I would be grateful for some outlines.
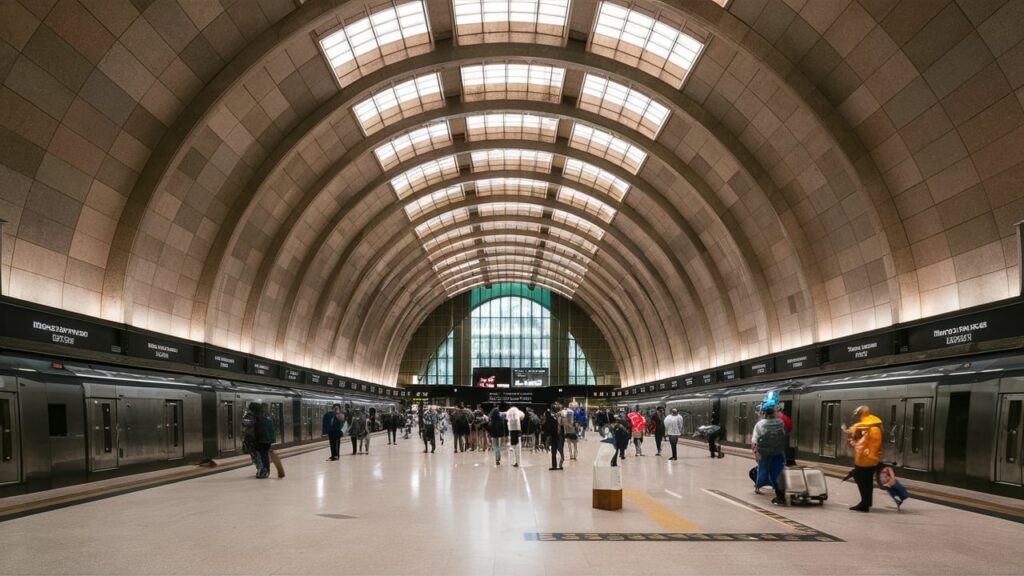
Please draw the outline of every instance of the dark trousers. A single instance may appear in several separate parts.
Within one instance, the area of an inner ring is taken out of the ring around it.
[[[717,443],[717,434],[712,434],[707,437],[708,446],[711,457],[715,457],[716,455],[721,453],[721,450]]]
[[[397,443],[397,428],[389,428],[387,432],[388,432],[388,441],[391,443]]]
[[[340,447],[341,431],[330,431],[328,435],[329,439],[330,450],[331,458],[335,459],[339,458],[340,452]]]
[[[421,436],[423,440],[424,446],[424,451],[426,451],[429,442],[430,448],[431,453],[436,449],[436,445],[434,432],[434,428],[431,426],[425,426],[421,431]]]
[[[671,449],[672,455],[672,459],[677,459],[677,443],[680,436],[673,435],[669,435],[668,438]]]
[[[561,442],[561,435],[555,434],[548,437],[548,445],[551,456],[551,468],[559,468],[559,463],[558,456],[562,451]],[[564,461],[564,456],[561,457]]]
[[[861,500],[858,506],[864,508],[871,508],[873,500],[873,485],[876,466],[868,467],[855,467],[853,477],[857,485],[860,495]]]
[[[664,436],[664,432],[655,431],[656,452],[660,455],[661,451],[661,447]]]
[[[357,452],[359,439],[355,436],[353,434],[350,438],[352,446],[352,454],[356,454]]]
[[[269,471],[270,459],[269,454],[271,445],[267,443],[259,443],[253,453],[253,460],[257,467],[257,477],[264,478],[269,476]]]

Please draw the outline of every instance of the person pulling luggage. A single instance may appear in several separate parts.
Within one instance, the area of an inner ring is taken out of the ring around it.
[[[760,489],[767,485],[771,485],[775,493],[771,503],[780,505],[785,504],[784,494],[778,481],[784,465],[785,435],[782,422],[775,417],[774,409],[766,406],[763,410],[763,418],[757,422],[753,430],[752,441],[752,448],[757,464],[757,474],[755,484],[755,492],[761,494]]]

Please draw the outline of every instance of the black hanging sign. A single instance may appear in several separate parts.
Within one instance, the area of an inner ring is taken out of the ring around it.
[[[245,359],[242,355],[225,352],[209,348],[204,349],[204,364],[207,368],[223,370],[239,373],[245,373]]]
[[[271,378],[279,378],[280,374],[280,367],[278,364],[253,358],[249,358],[247,365],[247,371],[249,374]]]
[[[728,382],[736,380],[740,378],[740,369],[739,365],[731,365],[718,369],[717,374],[718,380],[724,382]]]
[[[2,303],[0,307],[0,334],[7,337],[57,345],[65,347],[107,353],[121,353],[120,330],[96,323]]]
[[[798,370],[817,367],[820,365],[820,359],[818,349],[814,348],[792,353],[777,355],[775,359],[776,367],[779,372]]]
[[[828,358],[830,362],[844,362],[885,356],[893,354],[895,340],[892,331],[877,335],[839,343],[828,346]]]
[[[748,378],[774,373],[774,358],[766,358],[742,363],[741,366],[740,371],[743,378]]]
[[[323,376],[319,373],[311,371],[306,371],[306,384],[313,386],[323,386],[324,380]]]
[[[282,366],[281,377],[282,379],[290,382],[305,382],[305,371],[296,367]]]
[[[127,335],[127,353],[133,357],[186,364],[196,364],[196,346],[188,344],[129,331]]]
[[[907,343],[909,351],[913,352],[999,339],[1017,337],[1024,335],[1024,304],[1016,304],[946,319],[935,321],[907,329]]]

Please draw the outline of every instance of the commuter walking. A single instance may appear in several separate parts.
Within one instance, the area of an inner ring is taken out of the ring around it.
[[[371,432],[376,429],[375,419],[372,415],[368,415],[365,420],[365,423],[362,434],[359,439],[359,449],[361,454],[369,454]]]
[[[434,453],[436,448],[435,435],[435,427],[437,420],[437,416],[434,408],[430,407],[422,416],[422,421],[420,433],[424,444],[424,453],[427,453],[427,446],[430,445],[430,453]]]
[[[785,455],[785,465],[792,466],[796,464],[795,459],[795,450],[791,447],[790,440],[793,426],[791,418],[783,412],[784,405],[780,402],[776,408],[776,416],[783,422],[783,426],[786,437],[786,446],[784,451]]]
[[[530,431],[532,437],[533,451],[536,452],[542,449],[541,438],[542,430],[542,426],[540,418],[534,411],[532,408],[527,408]]]
[[[488,419],[487,432],[490,438],[490,441],[495,453],[496,466],[500,466],[501,462],[501,444],[505,436],[505,423],[497,406],[495,406],[491,411]]]
[[[342,428],[343,422],[340,404],[334,404],[332,410],[325,412],[322,422],[322,433],[328,437],[330,449],[329,461],[337,461],[340,457],[340,442],[342,434]]]
[[[772,504],[785,504],[784,495],[778,482],[778,478],[784,466],[785,435],[782,421],[776,418],[772,407],[763,408],[763,418],[757,422],[753,430],[752,439],[752,448],[757,464],[757,474],[755,484],[755,492],[759,494],[762,486],[771,485],[776,495],[772,500]],[[873,476],[869,475],[869,483]]]
[[[575,460],[578,452],[578,437],[575,411],[567,407],[559,413],[559,432],[561,436],[563,444],[563,462],[564,460],[564,451],[568,450],[569,460]]]
[[[447,410],[442,409],[438,414],[437,423],[438,435],[440,440],[440,444],[444,447],[445,437],[449,429],[449,416]]]
[[[509,431],[510,441],[510,446],[509,450],[513,460],[513,467],[518,467],[520,462],[522,448],[521,437],[523,422],[525,418],[525,414],[513,405],[505,414],[506,425]]]
[[[559,439],[559,429],[557,413],[560,412],[559,406],[556,404],[545,412],[542,424],[542,430],[545,436],[547,446],[550,451],[551,457],[551,466],[548,470],[562,470],[561,464],[558,460],[558,453],[560,452]],[[561,459],[564,461],[564,454]]]
[[[349,428],[349,433],[352,446],[352,454],[355,455],[360,452],[360,443],[363,436],[367,434],[367,425],[365,416],[360,408],[354,411],[354,413]]]
[[[634,411],[628,414],[628,419],[631,426],[633,443],[635,448],[635,456],[642,456],[642,446],[646,421],[643,416],[639,413],[639,406],[637,406]]]
[[[581,406],[577,406],[574,410],[579,438],[581,440],[585,440],[587,429],[588,420],[586,411]]]
[[[612,460],[612,466],[617,466],[617,459],[626,459],[626,454],[625,452],[628,446],[631,434],[629,425],[621,416],[615,415],[610,431],[613,444],[616,449],[616,455]]]
[[[683,419],[678,413],[677,409],[673,407],[669,416],[665,418],[664,423],[665,433],[668,438],[672,454],[669,460],[677,460],[677,443],[679,438],[682,434],[683,428]]]
[[[388,445],[397,445],[397,432],[402,423],[402,418],[400,414],[396,413],[395,408],[391,407],[388,414],[384,415],[384,426],[387,433],[388,441]]]
[[[463,408],[461,403],[458,403],[450,418],[454,440],[454,453],[465,452],[467,448],[468,425]]]
[[[711,424],[707,427],[703,433],[707,442],[711,458],[723,458],[724,454],[718,441],[718,439],[721,434],[721,427],[719,421],[719,417],[717,412],[713,412],[712,417]]]
[[[661,457],[661,447],[663,439],[666,433],[664,407],[659,406],[656,410],[652,418],[652,424],[653,422],[656,450],[656,455]]]
[[[868,512],[873,503],[873,483],[876,470],[881,459],[882,445],[881,420],[872,414],[867,406],[860,406],[852,413],[858,420],[847,432],[849,436],[848,442],[853,449],[855,466],[853,476],[860,494],[860,502],[849,509],[860,512]]]
[[[594,416],[595,424],[599,434],[603,440],[608,434],[608,429],[610,424],[609,419],[609,415],[607,411],[603,409],[599,409]]]
[[[242,422],[243,434],[243,449],[248,448],[252,460],[257,469],[257,478],[264,479],[269,477],[270,449],[275,440],[275,432],[272,419],[262,413],[262,404],[255,402],[251,402]]]

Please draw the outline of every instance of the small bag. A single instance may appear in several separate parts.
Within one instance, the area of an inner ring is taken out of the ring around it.
[[[571,440],[577,440],[578,436],[576,432],[571,432],[573,433],[567,433],[565,434],[565,438]]]

